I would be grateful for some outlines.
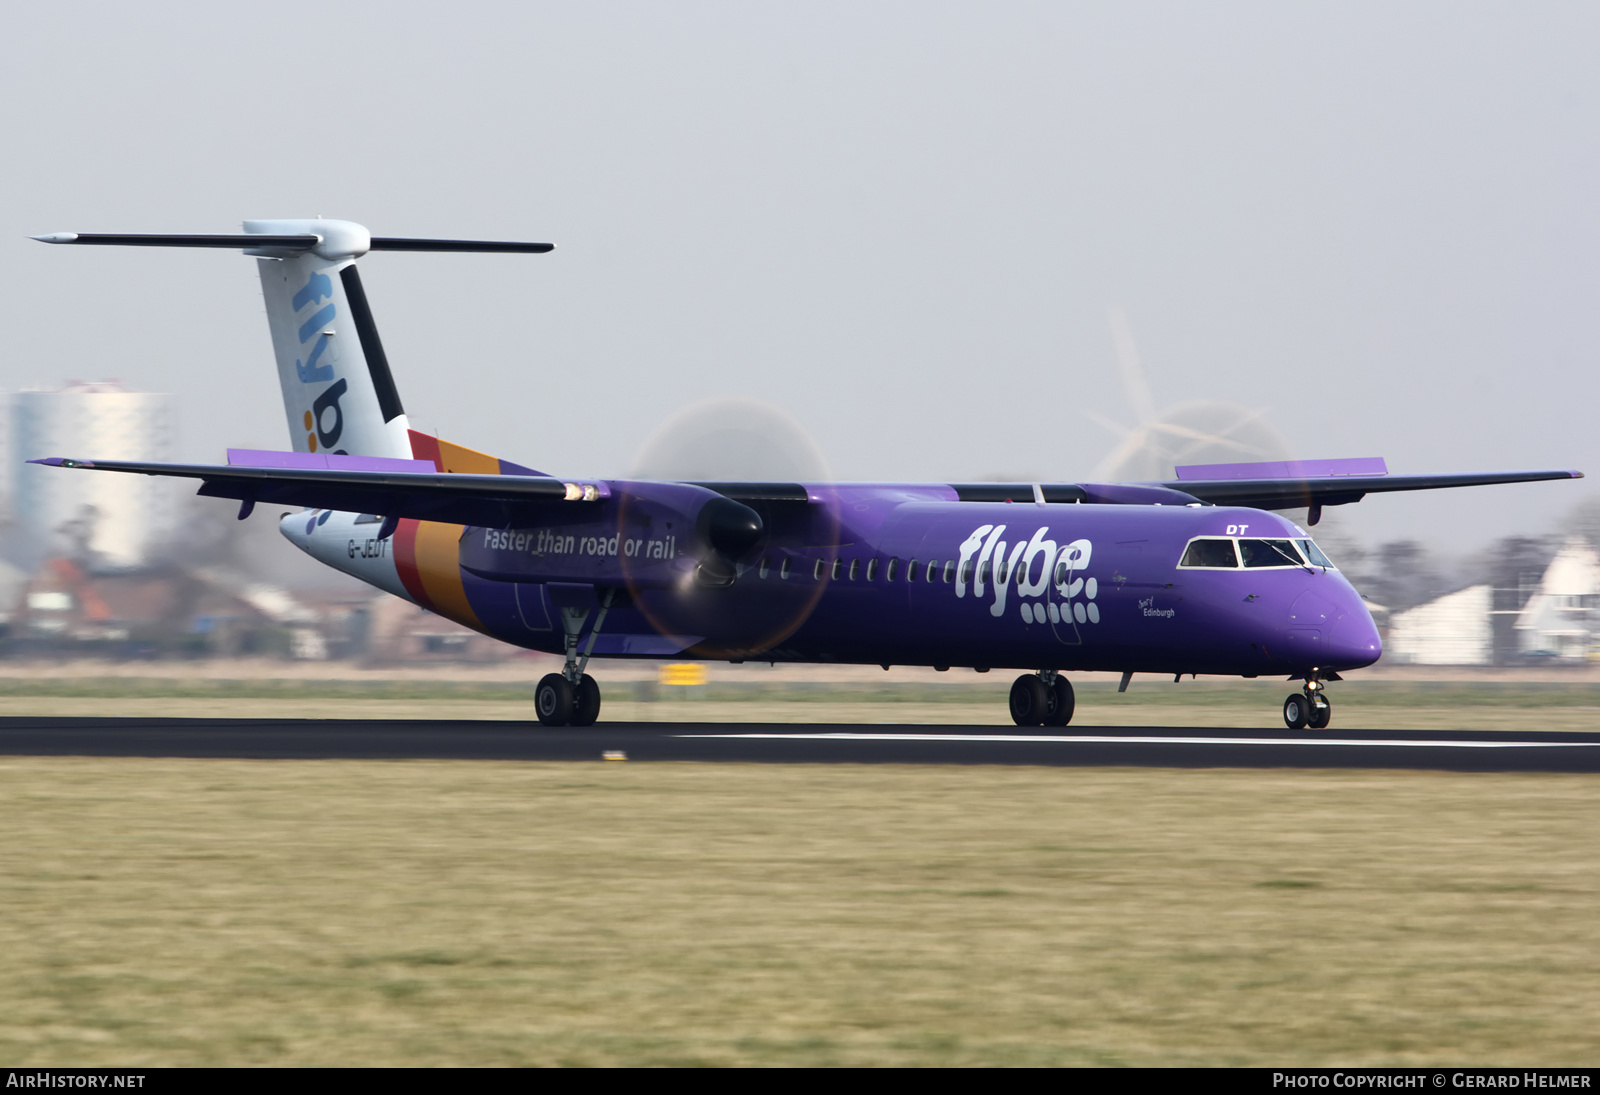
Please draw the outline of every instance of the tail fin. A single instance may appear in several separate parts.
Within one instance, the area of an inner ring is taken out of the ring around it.
[[[270,245],[256,254],[292,446],[297,451],[410,458],[409,427],[354,261],[371,246],[367,230],[347,222],[309,221],[245,221],[245,233],[278,236],[319,234],[336,246],[274,254]]]
[[[293,450],[398,458],[413,456],[408,424],[354,261],[371,250],[543,253],[554,249],[552,244],[376,237],[352,221],[316,220],[246,220],[243,235],[157,235],[57,233],[33,238],[54,244],[240,248],[257,258]]]

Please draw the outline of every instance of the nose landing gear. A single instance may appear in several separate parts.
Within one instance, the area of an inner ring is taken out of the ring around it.
[[[1018,726],[1065,726],[1070,722],[1075,708],[1075,696],[1070,682],[1055,670],[1042,670],[1038,673],[1019,676],[1011,688],[1009,705],[1012,718]]]
[[[1331,722],[1331,703],[1325,693],[1324,679],[1313,672],[1307,676],[1301,693],[1291,695],[1285,699],[1283,707],[1284,721],[1290,730],[1314,729],[1318,730],[1325,729]],[[1332,680],[1340,679],[1335,675],[1329,674],[1325,679]]]

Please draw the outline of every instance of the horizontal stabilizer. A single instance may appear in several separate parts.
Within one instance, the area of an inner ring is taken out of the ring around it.
[[[317,234],[152,234],[59,232],[29,237],[40,242],[59,244],[164,247],[216,248],[258,251],[263,250],[295,252],[313,250],[323,243],[325,237]],[[373,236],[366,248],[353,252],[354,258],[367,251],[460,252],[467,253],[547,253],[555,249],[554,243],[486,240],[433,239]],[[327,222],[332,227],[336,222]]]
[[[320,237],[312,235],[229,234],[225,235],[167,234],[101,234],[63,232],[29,237],[41,242],[60,244],[166,247],[220,248],[237,249],[270,247],[287,250],[308,250],[320,243]]]
[[[459,252],[466,253],[547,253],[555,249],[554,243],[535,242],[435,239],[424,239],[374,236],[371,240],[371,251]]]

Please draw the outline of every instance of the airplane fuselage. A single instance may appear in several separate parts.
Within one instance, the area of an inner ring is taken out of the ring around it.
[[[616,482],[601,502],[570,509],[560,524],[503,530],[406,519],[384,540],[376,517],[321,511],[285,514],[280,525],[290,540],[327,564],[487,635],[526,648],[560,654],[572,633],[584,648],[604,657],[696,657],[806,662],[1253,675],[1345,670],[1371,664],[1382,652],[1377,630],[1361,598],[1339,571],[1308,562],[1309,553],[1246,566],[1249,544],[1309,541],[1305,532],[1277,513],[1232,507],[959,502],[948,499],[949,487],[920,485],[817,485],[803,501],[752,502],[766,524],[763,540],[726,575],[705,574],[677,491],[700,491],[687,485]],[[1231,567],[1181,565],[1196,538],[1236,544]]]

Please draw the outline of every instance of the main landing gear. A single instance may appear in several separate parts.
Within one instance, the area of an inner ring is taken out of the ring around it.
[[[540,722],[548,726],[592,726],[597,719],[601,704],[600,689],[594,678],[587,674],[580,674],[575,687],[562,673],[550,673],[540,680],[535,696],[536,711]]]
[[[1020,676],[1013,684],[1010,694],[1009,707],[1014,722],[1020,726],[1065,726],[1070,722],[1075,708],[1075,696],[1070,682],[1055,670],[1042,670],[1038,673]]]
[[[1318,730],[1325,729],[1331,721],[1331,704],[1326,694],[1323,680],[1314,672],[1307,676],[1301,693],[1292,694],[1285,699],[1283,707],[1283,717],[1288,728],[1292,730],[1313,729]],[[1326,679],[1338,680],[1337,676],[1330,674]]]
[[[588,609],[575,610],[562,607],[562,616],[565,635],[565,664],[562,672],[548,674],[540,680],[535,693],[535,707],[539,721],[545,726],[591,726],[596,722],[601,706],[600,688],[594,678],[585,672],[589,658],[614,596],[614,589],[606,593],[585,649],[580,658],[577,639],[588,614]]]

